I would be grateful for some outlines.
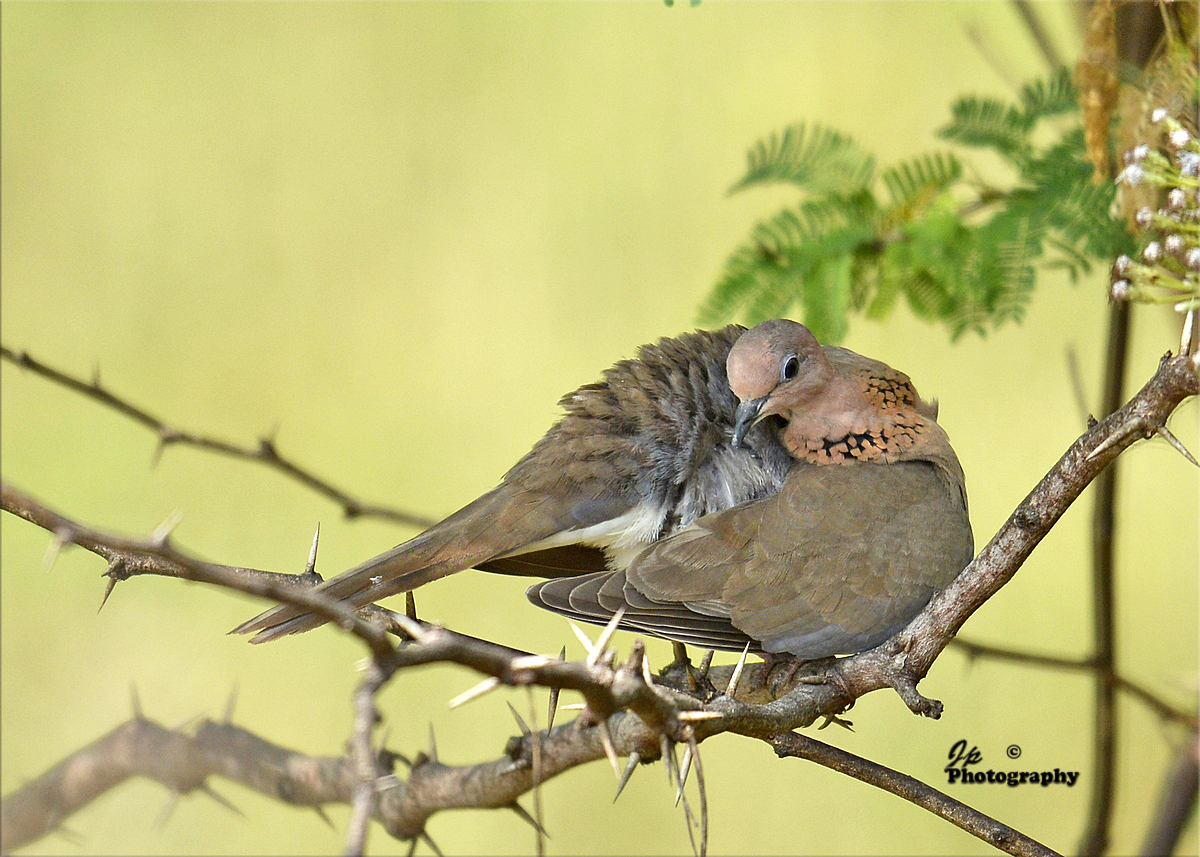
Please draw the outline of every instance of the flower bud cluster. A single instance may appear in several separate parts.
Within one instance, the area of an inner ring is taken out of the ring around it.
[[[1164,189],[1163,203],[1160,208],[1143,207],[1134,213],[1134,221],[1141,232],[1138,259],[1122,254],[1112,265],[1110,294],[1113,300],[1132,300],[1157,303],[1172,303],[1183,313],[1200,307],[1200,140],[1165,109],[1159,108],[1151,112],[1151,121],[1161,132],[1161,145],[1140,144],[1124,153],[1124,168],[1116,180],[1118,184],[1145,185]]]

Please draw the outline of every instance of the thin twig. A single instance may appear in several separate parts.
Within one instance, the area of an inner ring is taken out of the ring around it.
[[[366,672],[354,693],[354,725],[351,740],[351,748],[355,772],[351,812],[347,827],[344,853],[350,857],[364,854],[369,820],[376,812],[377,783],[379,779],[378,758],[372,746],[371,736],[379,717],[375,705],[376,694],[391,675],[374,658],[367,667]]]
[[[775,737],[770,742],[778,756],[800,758],[815,762],[901,797],[947,820],[1005,853],[1022,857],[1054,857],[1056,853],[1021,833],[960,802],[916,779],[799,733],[790,732]]]
[[[952,647],[962,650],[968,658],[987,657],[1040,667],[1069,670],[1090,671],[1097,669],[1097,664],[1092,658],[1069,658],[978,643],[956,637],[951,643]],[[1165,718],[1176,721],[1193,730],[1200,728],[1200,718],[1195,711],[1189,711],[1171,704],[1144,686],[1115,672],[1112,677],[1115,688],[1128,693]]]
[[[319,810],[322,803],[343,803],[348,800],[353,773],[348,758],[313,758],[273,744],[230,723],[201,719],[194,734],[164,727],[137,713],[134,717],[14,790],[0,802],[0,853],[9,854],[53,831],[62,831],[62,821],[135,775],[158,781],[177,796],[198,791],[215,795],[207,784],[210,776],[219,775],[287,804]]]
[[[0,357],[110,408],[153,432],[158,438],[156,457],[169,445],[184,445],[235,458],[257,462],[274,469],[338,504],[347,518],[372,517],[423,528],[435,522],[427,517],[391,507],[363,502],[318,476],[311,470],[279,452],[273,437],[262,437],[257,446],[246,446],[225,439],[179,429],[167,423],[147,410],[114,393],[102,385],[98,376],[89,381],[52,367],[23,352],[16,352],[5,346],[0,346]]]
[[[1196,736],[1192,735],[1180,748],[1175,762],[1164,781],[1159,798],[1158,807],[1142,848],[1138,853],[1151,857],[1168,857],[1176,851],[1176,846],[1189,820],[1196,812],[1198,781],[1200,773],[1200,745]]]
[[[538,857],[542,857],[545,853],[545,832],[543,824],[542,791],[541,733],[538,726],[535,702],[532,685],[526,687],[532,725],[532,734],[531,741],[532,749],[533,799],[536,837],[535,842],[535,851]]]
[[[1093,760],[1094,770],[1088,820],[1080,850],[1085,857],[1097,857],[1107,851],[1115,787],[1118,725],[1114,678],[1116,674],[1115,549],[1117,469],[1115,462],[1096,479],[1096,497],[1092,521],[1093,583],[1093,659],[1096,665]],[[1105,416],[1117,410],[1121,403],[1127,359],[1130,315],[1128,302],[1114,302],[1110,309],[1106,365],[1100,415]]]
[[[1026,0],[1013,0],[1013,4],[1051,71],[1061,68],[1064,64],[1062,59],[1043,25],[1033,9],[1033,4]]]

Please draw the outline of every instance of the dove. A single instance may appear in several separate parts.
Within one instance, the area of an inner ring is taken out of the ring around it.
[[[908,624],[936,592],[948,585],[974,556],[963,471],[945,433],[936,422],[937,405],[921,400],[907,375],[844,348],[812,347],[811,333],[793,321],[764,322],[739,338],[728,356],[728,379],[738,400],[732,437],[735,445],[768,420],[794,462],[778,493],[703,516],[650,544],[627,567],[539,583],[526,593],[534,603],[576,619],[599,624],[622,609],[621,627],[707,648],[812,659],[873,649]]]
[[[470,567],[504,573],[549,577],[526,591],[533,604],[585,622],[604,624],[620,611],[619,627],[705,648],[812,659],[872,649],[902,628],[969,563],[973,550],[963,471],[931,404],[920,398],[907,375],[847,349],[820,345],[806,326],[776,319],[746,330],[738,325],[661,340],[560,400],[566,414],[492,490],[424,533],[319,587],[356,607]],[[318,626],[322,620],[282,605],[235,630],[256,633],[255,642]]]
[[[606,370],[598,382],[580,387],[559,400],[565,415],[512,467],[495,488],[414,538],[320,585],[320,592],[358,607],[471,567],[517,575],[560,576],[626,566],[645,545],[709,513],[777,493],[793,461],[774,432],[765,425],[748,430],[738,445],[731,442],[737,403],[726,375],[726,357],[745,328],[731,324],[723,329],[688,333],[640,347],[635,358],[623,360]],[[280,606],[238,627],[234,633],[256,633],[255,643],[316,627],[325,621],[288,606]]]

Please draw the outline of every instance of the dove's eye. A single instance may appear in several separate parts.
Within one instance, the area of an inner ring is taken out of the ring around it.
[[[799,368],[799,360],[796,355],[792,355],[787,358],[782,368],[781,375],[782,381],[789,381],[793,379],[797,376]]]

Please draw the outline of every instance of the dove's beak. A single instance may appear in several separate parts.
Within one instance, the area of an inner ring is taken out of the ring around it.
[[[741,402],[738,406],[735,413],[735,422],[732,441],[735,448],[743,447],[745,435],[758,421],[766,415],[761,412],[769,396],[764,396],[757,399]]]

